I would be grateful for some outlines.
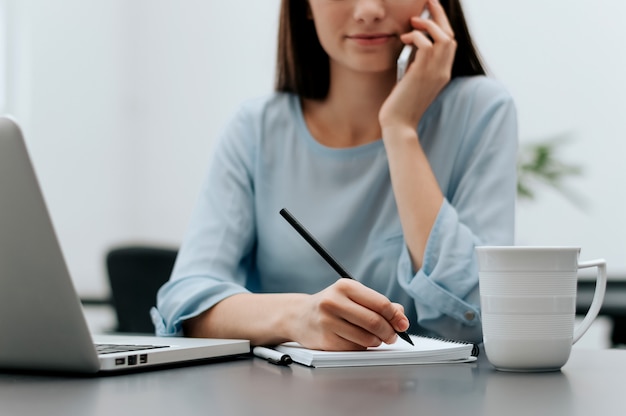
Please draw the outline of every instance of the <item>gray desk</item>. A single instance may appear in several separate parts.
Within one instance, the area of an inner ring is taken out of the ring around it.
[[[626,415],[626,350],[574,350],[570,360],[560,373],[518,374],[497,372],[482,358],[478,363],[470,364],[334,369],[312,369],[295,365],[289,368],[278,367],[256,358],[206,364],[189,367],[97,378],[80,378],[9,374],[0,374],[0,415],[92,415],[115,416],[133,414],[156,416],[223,415],[426,415],[477,415],[512,416],[544,415],[557,416]]]

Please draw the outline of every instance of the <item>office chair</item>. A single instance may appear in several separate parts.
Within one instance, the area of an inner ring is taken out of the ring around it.
[[[111,290],[112,301],[118,320],[117,332],[146,333],[154,334],[154,328],[149,314],[150,308],[156,304],[156,295],[159,288],[169,279],[177,254],[177,250],[144,246],[126,246],[112,249],[107,253],[106,264]]]

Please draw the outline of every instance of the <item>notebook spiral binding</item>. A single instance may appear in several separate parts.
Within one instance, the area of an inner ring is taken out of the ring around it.
[[[464,345],[471,344],[473,347],[471,352],[471,356],[475,357],[479,357],[480,351],[479,344],[477,343],[473,343],[460,340],[427,335],[413,334],[418,337],[419,337],[432,339],[451,343],[458,344],[466,344]]]

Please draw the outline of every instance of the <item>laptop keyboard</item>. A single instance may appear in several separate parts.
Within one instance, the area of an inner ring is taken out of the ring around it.
[[[95,344],[96,349],[99,354],[109,354],[123,352],[141,351],[151,349],[167,348],[169,346],[161,345],[133,345],[111,344]]]

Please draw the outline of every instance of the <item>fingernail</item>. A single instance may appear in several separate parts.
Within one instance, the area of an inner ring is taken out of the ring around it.
[[[408,319],[406,318],[402,318],[399,323],[402,329],[403,327],[402,331],[405,331],[409,326],[410,325]]]

